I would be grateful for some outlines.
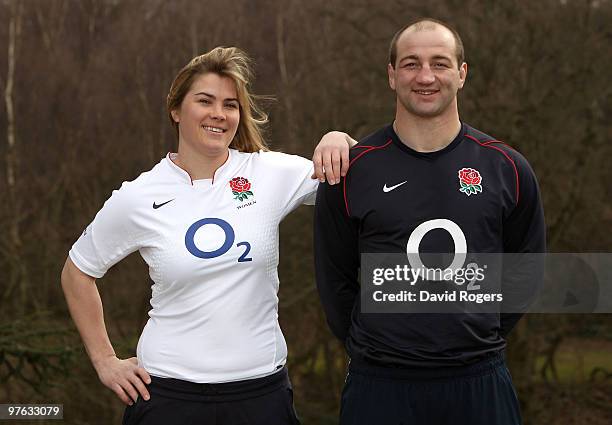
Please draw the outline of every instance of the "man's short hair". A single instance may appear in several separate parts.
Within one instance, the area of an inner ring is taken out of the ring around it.
[[[455,43],[456,56],[459,68],[464,61],[464,47],[460,36],[453,26],[442,21],[435,19],[425,17],[427,18],[420,18],[409,23],[396,32],[390,43],[389,52],[389,62],[395,69],[395,65],[397,58],[397,43],[403,32],[409,28],[414,26],[417,31],[433,29],[433,24],[437,24],[449,30],[453,35]]]

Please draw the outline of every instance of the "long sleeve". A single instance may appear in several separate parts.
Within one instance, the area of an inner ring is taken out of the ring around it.
[[[347,338],[351,322],[351,315],[356,299],[359,294],[358,271],[359,267],[358,226],[347,214],[344,206],[343,187],[343,182],[332,187],[326,183],[319,185],[315,206],[314,227],[315,263],[317,286],[322,304],[330,327],[335,336],[343,341]]]
[[[513,152],[518,174],[519,189],[518,194],[518,203],[507,219],[504,220],[503,230],[504,240],[504,253],[513,253],[504,260],[503,282],[504,298],[510,305],[505,307],[506,312],[501,314],[501,336],[506,337],[529,307],[543,283],[544,263],[544,253],[546,249],[546,233],[543,209],[537,180],[533,171],[525,159],[519,154]]]

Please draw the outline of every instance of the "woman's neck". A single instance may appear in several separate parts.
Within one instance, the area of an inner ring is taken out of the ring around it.
[[[179,145],[177,156],[173,158],[173,162],[189,174],[191,180],[212,179],[217,169],[223,165],[227,161],[229,154],[229,149],[224,149],[217,153],[206,155],[183,146]]]

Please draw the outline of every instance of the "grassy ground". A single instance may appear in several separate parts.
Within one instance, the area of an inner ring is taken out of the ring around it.
[[[557,371],[558,383],[571,384],[583,383],[589,381],[594,369],[602,369],[612,373],[612,341],[600,340],[580,339],[576,338],[566,340],[561,344],[555,357],[555,363]],[[540,374],[537,375],[536,382],[555,381],[551,373],[549,372],[546,379]],[[536,370],[540,370],[545,360],[543,356],[539,356],[536,361]],[[601,379],[601,372],[598,372],[596,378]]]
[[[538,374],[533,385],[528,394],[521,394],[524,407],[525,425],[612,425],[612,341],[584,339],[576,339],[565,340],[559,348],[555,360],[557,380],[549,372],[546,377]],[[545,358],[541,357],[536,360],[537,370],[540,370]]]

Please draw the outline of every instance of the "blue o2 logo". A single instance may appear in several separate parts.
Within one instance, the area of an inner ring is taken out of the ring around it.
[[[193,255],[199,258],[206,259],[211,259],[224,255],[234,244],[235,238],[235,234],[234,230],[230,224],[224,220],[219,218],[205,218],[197,221],[190,226],[185,235],[185,245],[188,251]],[[225,236],[223,244],[217,249],[210,251],[204,251],[198,248],[195,243],[195,234],[201,227],[206,225],[216,225],[222,230]],[[239,242],[235,247],[244,247],[244,251],[237,261],[242,262],[252,261],[252,257],[248,257],[251,247],[250,242]]]

